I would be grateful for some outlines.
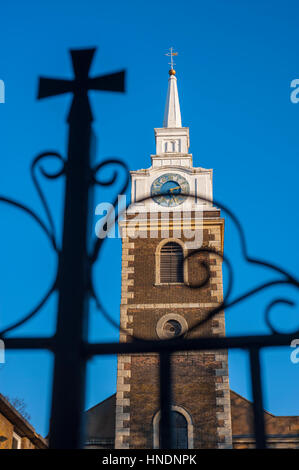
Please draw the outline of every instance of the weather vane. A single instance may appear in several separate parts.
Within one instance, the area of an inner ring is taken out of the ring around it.
[[[165,54],[167,56],[171,58],[171,62],[169,63],[167,63],[171,66],[171,70],[173,70],[173,66],[176,65],[173,60],[173,56],[177,56],[178,54],[178,52],[174,52],[174,48],[172,47],[170,47],[169,50],[169,52]]]

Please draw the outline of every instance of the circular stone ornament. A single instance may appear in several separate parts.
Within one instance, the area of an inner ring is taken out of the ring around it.
[[[156,326],[156,330],[157,334],[160,339],[169,339],[178,337],[184,335],[188,329],[188,325],[184,317],[178,314],[171,313],[165,315],[159,319]]]

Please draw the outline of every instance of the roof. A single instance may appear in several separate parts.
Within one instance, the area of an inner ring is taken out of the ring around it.
[[[86,441],[112,439],[114,439],[115,435],[115,423],[116,393],[98,404],[86,411],[87,418],[86,435]],[[253,423],[253,413],[252,402],[232,390],[230,391],[231,403],[232,429],[233,437],[250,436],[254,436]],[[264,413],[266,432],[268,436],[276,436],[282,438],[299,435],[299,416],[276,416],[266,411]]]
[[[253,428],[253,403],[232,390],[230,391],[231,401],[231,406],[232,428],[233,436],[247,435],[251,435],[254,433]],[[299,416],[277,416],[264,410],[265,429],[267,435],[287,436],[294,435],[299,435]]]
[[[26,437],[38,448],[48,448],[47,442],[42,436],[37,433],[32,425],[22,416],[4,396],[0,392],[0,413],[4,416],[15,426],[22,437]]]
[[[95,439],[114,439],[115,435],[115,416],[116,398],[116,394],[113,395],[86,411],[86,434],[85,439],[88,441]]]

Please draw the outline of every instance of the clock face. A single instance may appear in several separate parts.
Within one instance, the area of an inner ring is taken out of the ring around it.
[[[176,206],[181,204],[185,201],[186,197],[185,195],[189,193],[189,185],[186,179],[178,174],[172,173],[168,173],[160,176],[152,183],[151,190],[151,195],[156,203],[162,206],[167,207],[171,207]]]

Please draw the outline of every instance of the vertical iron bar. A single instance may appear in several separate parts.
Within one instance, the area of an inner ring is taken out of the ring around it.
[[[83,436],[83,417],[85,389],[85,375],[86,363],[83,353],[83,343],[86,338],[87,328],[87,310],[88,296],[89,264],[87,256],[87,240],[90,198],[90,168],[91,120],[85,117],[87,95],[76,97],[69,121],[70,126],[69,135],[65,199],[63,243],[59,264],[59,298],[57,326],[55,340],[55,356],[50,434],[50,448],[82,448]]]
[[[161,413],[160,420],[160,448],[165,449],[173,449],[173,438],[172,440],[173,429],[171,423],[171,414],[172,392],[172,385],[171,362],[171,356],[169,352],[160,352],[160,409]]]
[[[261,376],[260,357],[260,352],[259,348],[255,347],[250,349],[250,361],[251,377],[252,391],[253,401],[254,423],[254,427],[256,444],[256,448],[261,449],[266,448],[265,428],[264,419],[264,412],[262,390]]]

